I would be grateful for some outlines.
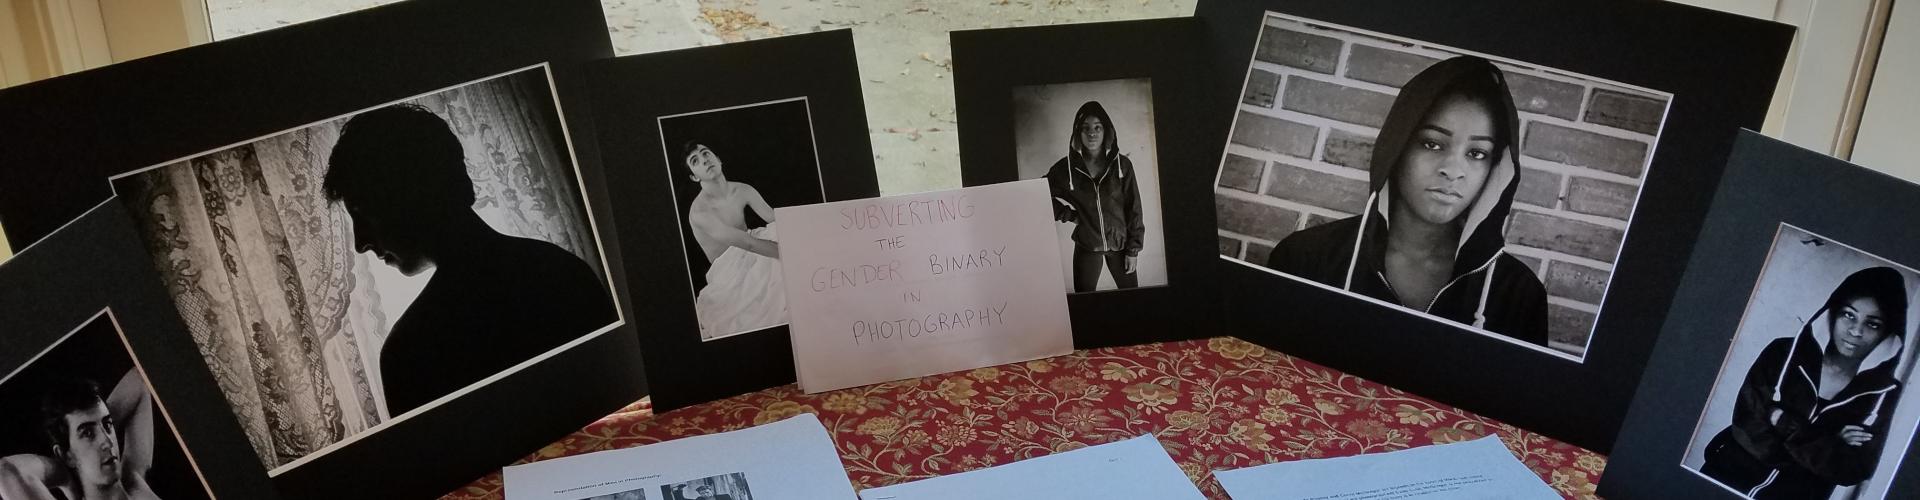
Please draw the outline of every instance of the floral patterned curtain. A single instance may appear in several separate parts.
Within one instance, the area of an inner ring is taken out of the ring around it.
[[[341,208],[324,200],[320,188],[328,156],[348,116],[153,169],[124,179],[119,189],[140,223],[149,248],[203,356],[266,467],[273,469],[390,419],[381,400],[378,353],[390,326],[405,310],[392,299],[416,293],[421,283],[407,282],[376,259],[354,252],[351,222]],[[505,234],[546,240],[569,250],[600,271],[601,259],[580,199],[567,146],[556,141],[558,121],[544,71],[536,69],[412,99],[445,119],[463,144],[476,192],[475,212]]]

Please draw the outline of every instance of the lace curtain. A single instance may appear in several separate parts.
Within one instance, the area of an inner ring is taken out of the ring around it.
[[[140,222],[150,250],[209,368],[266,467],[276,468],[390,419],[381,400],[378,351],[389,329],[428,277],[405,278],[373,258],[353,252],[351,224],[343,209],[325,201],[319,189],[329,153],[347,116],[158,168],[121,180],[120,192]],[[463,144],[476,192],[475,212],[501,233],[555,242],[602,272],[597,246],[582,207],[566,145],[559,142],[558,121],[544,71],[535,69],[413,99],[445,119]]]

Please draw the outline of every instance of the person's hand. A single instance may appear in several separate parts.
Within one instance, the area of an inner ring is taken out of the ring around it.
[[[1057,198],[1053,199],[1053,211],[1054,217],[1057,222],[1074,222],[1077,218],[1076,211],[1072,205]]]
[[[1842,428],[1839,435],[1842,440],[1851,446],[1860,446],[1867,443],[1873,438],[1872,434],[1866,431],[1863,427],[1852,425],[1847,425]]]
[[[1137,265],[1138,257],[1134,255],[1125,256],[1125,274],[1135,274],[1137,270]]]
[[[1769,423],[1771,424],[1778,425],[1780,420],[1784,413],[1783,409],[1775,407],[1769,412]]]

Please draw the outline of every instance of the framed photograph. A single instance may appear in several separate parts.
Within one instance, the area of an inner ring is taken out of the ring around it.
[[[1167,285],[1166,251],[1160,195],[1151,78],[1128,79],[1021,86],[1012,88],[1018,174],[1023,179],[1046,178],[1052,194],[1066,279],[1063,287],[1070,293],[1123,290]]]
[[[779,236],[772,208],[879,196],[851,32],[839,30],[608,59],[589,65],[583,75],[594,82],[591,109],[611,196],[631,288],[648,291],[646,299],[633,302],[632,317],[648,319],[640,338],[654,408],[661,411],[796,382],[778,259]]]
[[[1201,164],[1207,146],[1185,131],[1196,130],[1201,88],[1193,78],[1200,25],[1192,18],[952,32],[958,120],[968,125],[960,131],[963,183],[970,186],[1028,179],[1048,179],[1057,234],[1077,347],[1114,346],[1173,339],[1210,331],[1210,320],[1191,311],[1215,306],[1207,234],[1209,213],[1205,204],[1174,202],[1198,198],[1208,185],[1196,177],[1168,175]]]
[[[1214,202],[1226,259],[1451,326],[1577,362],[1584,358],[1591,332],[1665,121],[1671,94],[1501,58],[1274,13],[1263,25],[1226,154],[1216,179]],[[1287,48],[1304,40],[1348,53],[1345,60],[1287,57]]]
[[[778,256],[779,242],[773,208],[825,202],[823,183],[815,146],[809,102],[801,97],[657,118],[665,164],[669,166],[677,213],[685,226],[681,241],[687,253],[687,270],[702,342],[787,325],[787,304]]]
[[[0,339],[0,496],[7,498],[114,498],[121,493],[136,498],[197,499],[272,498],[272,487],[227,413],[198,415],[223,400],[209,371],[200,366],[167,366],[176,356],[193,352],[179,343],[189,335],[145,257],[128,214],[115,202],[105,202],[0,265],[0,323],[7,327]]]
[[[194,341],[271,476],[278,476],[489,382],[621,325],[597,225],[588,211],[547,65],[538,65],[393,102],[112,177],[116,191],[136,221],[157,272],[189,327]]]
[[[1717,165],[1739,126],[1758,126],[1772,90],[1724,88],[1730,74],[1760,86],[1775,79],[1791,31],[1782,26],[1676,5],[1476,3],[1415,13],[1390,3],[1219,1],[1199,6],[1222,85],[1211,93],[1222,125],[1210,184],[1230,318],[1254,341],[1603,452],[1609,447],[1652,339],[1650,334],[1681,270],[1670,251],[1687,245],[1706,208],[1699,194],[1717,179]],[[1464,370],[1443,359],[1476,359],[1477,370]],[[1541,382],[1584,390],[1539,392]],[[1573,47],[1610,47],[1604,54],[1583,53]]]
[[[1920,209],[1909,201],[1920,194],[1920,186],[1750,132],[1743,131],[1645,376],[1600,487],[1603,495],[1631,498],[1650,494],[1743,499],[1800,498],[1892,499],[1917,487],[1914,436],[1920,424],[1920,399],[1905,387],[1914,375],[1916,324],[1920,324],[1920,236],[1886,228],[1885,223],[1912,219]]]
[[[210,477],[240,470],[272,485],[272,491],[240,498],[419,497],[442,494],[647,394],[637,335],[624,321],[627,287],[579,65],[613,55],[599,5],[587,0],[548,2],[423,0],[392,4],[0,90],[0,219],[15,244],[30,244],[115,192],[135,218],[153,281],[190,332],[165,338],[179,346],[142,358],[157,394],[176,408],[177,426],[220,425],[248,450],[250,466],[201,464]],[[175,403],[172,371],[202,373],[212,400]],[[390,473],[397,464],[428,464],[403,474]]]
[[[0,492],[48,495],[59,494],[61,498],[111,498],[119,494],[134,498],[211,499],[209,488],[180,441],[164,402],[155,397],[148,380],[129,350],[126,334],[108,310],[103,310],[0,381],[0,453],[7,474],[0,474]]]

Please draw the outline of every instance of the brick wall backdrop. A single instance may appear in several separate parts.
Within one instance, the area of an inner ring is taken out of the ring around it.
[[[1271,16],[1261,34],[1215,190],[1220,254],[1261,265],[1275,242],[1297,230],[1360,213],[1368,193],[1368,168],[1374,138],[1401,85],[1430,64],[1458,54],[1446,48],[1390,40]],[[1532,267],[1548,288],[1551,347],[1578,356],[1584,351],[1667,107],[1668,97],[1539,67],[1497,62],[1505,73],[1521,118],[1521,181],[1507,225],[1508,251]]]

